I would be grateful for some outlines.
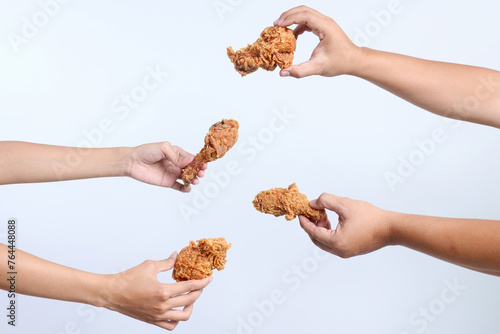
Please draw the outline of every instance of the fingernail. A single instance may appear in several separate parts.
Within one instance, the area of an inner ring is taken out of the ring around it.
[[[280,72],[280,76],[285,77],[286,77],[290,76],[290,72],[285,70],[283,70]]]
[[[170,256],[169,258],[172,258],[176,256],[177,252],[175,250]]]

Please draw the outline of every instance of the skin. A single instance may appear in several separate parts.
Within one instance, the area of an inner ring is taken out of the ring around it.
[[[316,223],[304,216],[299,217],[300,225],[309,236],[314,244],[324,250],[343,258],[347,258],[372,252],[386,246],[395,245],[404,246],[454,264],[492,275],[500,276],[500,221],[475,219],[460,219],[424,216],[400,213],[383,210],[366,202],[340,197],[330,194],[324,193],[317,199],[310,202],[311,207],[318,209],[328,209],[338,215],[338,224],[334,229],[328,217]]]
[[[127,176],[139,181],[153,185],[165,187],[184,192],[188,192],[192,189],[176,181],[181,178],[182,169],[194,159],[194,155],[188,153],[179,147],[173,146],[168,142],[147,144],[132,148],[128,147],[108,148],[95,148],[83,150],[77,148],[46,145],[23,142],[7,142],[0,142],[0,185],[20,183],[46,182],[103,177]],[[203,177],[208,164],[204,164],[197,177]],[[192,183],[197,185],[200,181],[196,178]]]
[[[484,68],[420,59],[398,54],[356,47],[334,20],[308,7],[300,6],[283,13],[274,24],[283,27],[297,24],[294,33],[297,37],[308,30],[318,36],[319,43],[313,52],[310,60],[298,65],[293,65],[281,71],[279,75],[299,78],[314,75],[330,77],[345,74],[352,75],[366,80],[426,110],[442,116],[500,128],[500,72]]]
[[[186,321],[190,318],[194,303],[201,294],[203,289],[212,281],[212,277],[208,277],[202,280],[196,280],[170,284],[160,283],[156,277],[159,273],[173,268],[177,256],[175,252],[167,259],[159,261],[148,260],[135,267],[117,274],[103,275],[86,272],[53,263],[16,249],[16,293],[66,301],[84,303],[98,307],[104,307],[109,309],[168,330],[173,330],[180,321]],[[7,259],[8,250],[6,245],[0,244],[0,289],[9,290]]]
[[[193,304],[212,279],[211,277],[197,281],[189,281],[171,284],[160,283],[157,279],[157,274],[173,268],[178,253],[172,254],[168,259],[157,261],[148,260],[137,266],[121,273],[110,275],[93,274],[53,263],[16,249],[16,292],[39,297],[84,303],[109,309],[168,330],[173,330],[179,322],[188,320],[193,310]],[[182,149],[167,142],[147,144],[132,148],[127,147],[111,148],[95,148],[84,150],[76,148],[45,145],[23,142],[0,142],[0,185],[71,180],[102,177],[127,176],[142,182],[183,192],[188,192],[192,189],[176,181],[181,178],[182,169],[192,161],[195,157]],[[0,243],[0,289],[8,290],[10,285],[8,281],[8,246]],[[197,176],[202,178],[207,167],[205,163]],[[197,177],[192,184],[199,184]]]
[[[300,78],[313,75],[332,77],[344,74],[355,76],[371,82],[411,103],[438,115],[500,128],[500,72],[485,68],[425,60],[398,54],[357,47],[350,40],[334,20],[308,7],[300,6],[283,13],[274,24],[283,27],[297,24],[294,33],[297,37],[306,31],[314,33],[320,40],[309,61],[282,70],[279,75]],[[310,202],[313,208],[331,210],[339,215],[339,223],[334,230],[328,218],[316,224],[303,216],[299,217],[301,226],[317,246],[326,251],[344,258],[368,253],[389,245],[401,245],[452,263],[488,274],[500,276],[500,221],[471,219],[460,219],[432,217],[391,212],[380,209],[368,203],[324,193],[317,200]]]

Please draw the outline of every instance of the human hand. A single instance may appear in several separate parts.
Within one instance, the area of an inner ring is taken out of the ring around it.
[[[302,228],[306,231],[315,245],[326,251],[344,258],[346,258],[371,252],[391,244],[390,227],[389,221],[390,216],[390,212],[378,208],[366,202],[336,196],[331,194],[323,193],[318,199],[310,202],[311,207],[318,209],[326,209],[331,210],[338,214],[338,225],[332,230],[331,224],[327,213],[327,217],[316,224],[304,216],[299,216],[300,224]]]
[[[157,275],[161,272],[169,270],[174,266],[177,255],[175,251],[168,259],[157,261],[148,260],[137,266],[118,274],[108,275],[105,287],[101,292],[102,300],[101,305],[109,309],[168,330],[172,330],[178,325],[179,321],[188,321],[192,312],[194,303],[200,295],[202,291],[212,280],[211,276],[201,280],[193,280],[170,284],[166,284],[158,282]]]
[[[356,63],[354,59],[358,54],[360,49],[355,45],[351,41],[334,20],[312,9],[305,6],[299,6],[284,12],[274,23],[274,25],[285,27],[295,24],[298,26],[294,29],[294,34],[296,38],[306,31],[312,32],[319,37],[320,42],[314,50],[309,61],[307,61],[299,65],[293,65],[288,68],[281,70],[280,75],[300,78],[312,75],[320,75],[329,77],[338,75],[351,73]]]
[[[183,168],[193,161],[194,156],[188,153],[181,148],[176,146],[172,146],[169,142],[163,142],[161,143],[146,144],[137,147],[132,150],[129,157],[129,176],[135,179],[149,184],[172,188],[179,191],[186,192],[190,192],[190,188],[176,181],[181,178]],[[197,176],[204,177],[204,172],[207,168],[207,164],[204,164]],[[194,186],[200,182],[199,181],[196,177],[193,181]]]

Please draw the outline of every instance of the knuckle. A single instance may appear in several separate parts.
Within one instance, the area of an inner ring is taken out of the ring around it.
[[[148,269],[154,267],[154,261],[149,259],[147,261],[146,259],[143,263],[144,266]]]
[[[160,300],[164,301],[168,301],[166,300],[170,299],[171,295],[166,289],[162,289],[160,288],[157,293],[157,296]]]
[[[323,193],[318,197],[318,201],[322,202],[323,203],[329,199],[330,194],[323,192],[325,193]]]
[[[155,313],[159,315],[163,314],[169,309],[163,304],[159,304],[153,307],[154,314]],[[157,320],[162,320],[158,318]]]
[[[190,319],[191,313],[192,312],[183,312],[180,316],[180,320],[183,321],[188,321]]]
[[[171,323],[167,324],[164,328],[169,331],[173,331],[176,328],[177,324],[178,323]]]

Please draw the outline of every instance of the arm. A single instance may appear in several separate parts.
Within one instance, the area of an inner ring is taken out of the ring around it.
[[[60,265],[44,260],[20,250],[16,250],[16,293],[66,301],[84,303],[99,307],[105,307],[142,321],[150,323],[169,330],[173,330],[179,322],[188,320],[192,312],[193,304],[200,295],[202,291],[211,281],[212,277],[197,281],[189,281],[171,284],[164,284],[159,282],[156,277],[159,272],[171,269],[174,265],[177,253],[167,259],[160,261],[147,261],[135,267],[124,272],[112,275],[102,275],[85,272]],[[9,289],[7,261],[7,246],[0,243],[0,289],[5,290]],[[180,307],[184,309],[174,309]]]
[[[339,215],[339,223],[333,230],[328,217],[316,224],[303,216],[299,217],[302,228],[308,233],[312,241],[321,249],[345,258],[368,253],[389,245],[401,245],[446,261],[474,270],[494,275],[500,276],[500,221],[472,219],[458,219],[434,217],[397,213],[383,210],[365,202],[339,197],[329,194],[322,194],[317,200],[311,201],[311,207],[319,209],[330,209]]]
[[[186,192],[191,189],[175,181],[181,177],[182,170],[193,160],[194,156],[186,152],[179,147],[173,146],[168,142],[148,144],[133,148],[126,147],[112,148],[84,148],[64,147],[23,142],[0,142],[0,185],[7,184],[72,180],[99,177],[128,176],[143,182],[164,187],[169,187]],[[202,177],[207,166],[205,165],[197,176]],[[200,180],[196,180],[192,183],[197,184]]]
[[[302,77],[312,75],[334,76],[344,74],[350,74],[369,81],[394,94],[424,109],[442,116],[488,125],[500,128],[500,72],[489,69],[420,59],[402,55],[357,47],[349,39],[335,21],[312,9],[302,6],[290,10],[282,14],[275,24],[281,26],[297,25],[294,32],[297,37],[305,31],[311,31],[319,37],[320,41],[313,53],[310,60],[299,65],[294,65],[281,71],[282,76]]]

